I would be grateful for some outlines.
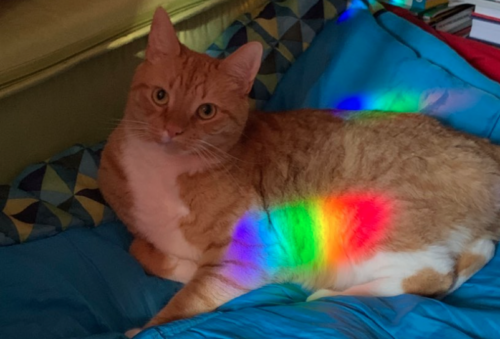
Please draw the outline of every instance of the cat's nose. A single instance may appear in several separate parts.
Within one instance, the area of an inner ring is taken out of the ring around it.
[[[169,143],[172,139],[173,138],[183,133],[183,130],[179,127],[171,125],[164,128],[166,129],[162,131],[161,136],[161,142],[164,143]]]
[[[175,125],[170,125],[166,127],[166,132],[167,132],[169,137],[172,138],[179,135],[183,133],[183,132],[182,128]]]

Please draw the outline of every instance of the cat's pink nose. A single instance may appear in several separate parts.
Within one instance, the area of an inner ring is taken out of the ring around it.
[[[183,133],[183,132],[182,128],[175,125],[169,125],[166,127],[166,131],[170,137],[171,138],[172,138],[179,135]]]

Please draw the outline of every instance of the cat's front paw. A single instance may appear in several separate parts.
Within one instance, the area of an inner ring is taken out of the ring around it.
[[[339,295],[341,294],[341,292],[337,292],[329,289],[320,289],[310,295],[306,300],[307,302],[316,300],[321,298]]]
[[[129,331],[125,332],[125,336],[129,337],[127,338],[132,338],[140,332],[143,330],[140,328],[134,328],[136,329],[127,330]]]

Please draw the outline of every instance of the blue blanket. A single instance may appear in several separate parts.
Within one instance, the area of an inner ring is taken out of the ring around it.
[[[479,73],[444,43],[401,18],[388,12],[379,12],[375,18],[366,10],[350,9],[339,18],[339,24],[332,23],[315,39],[313,47],[306,51],[285,75],[266,107],[268,111],[309,107],[320,108],[363,109],[404,112],[420,112],[431,115],[460,130],[500,142],[500,128],[498,122],[500,115],[500,85]]]
[[[328,23],[310,47],[286,73],[266,109],[287,109],[305,107],[371,108],[393,110],[416,110],[436,116],[444,122],[465,131],[500,141],[497,123],[500,113],[500,86],[475,71],[445,45],[419,29],[389,13],[379,13],[376,18],[363,8],[349,11],[339,21]],[[108,223],[93,229],[72,229],[53,237],[20,245],[0,248],[0,339],[63,338],[85,338],[102,339],[121,338],[124,330],[141,325],[150,317],[179,289],[181,285],[145,275],[142,269],[127,253],[131,238],[120,223]],[[500,331],[500,255],[499,251],[487,266],[454,293],[441,301],[409,295],[388,298],[334,297],[306,303],[307,292],[294,285],[270,285],[234,300],[212,313],[150,329],[140,334],[136,338],[271,338],[498,338]]]

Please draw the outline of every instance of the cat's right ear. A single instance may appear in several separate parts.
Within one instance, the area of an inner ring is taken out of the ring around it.
[[[150,61],[155,61],[165,57],[166,56],[176,56],[180,54],[181,48],[180,43],[176,35],[174,27],[167,12],[162,7],[158,7],[155,11],[148,40],[148,45],[146,51],[146,59]]]

